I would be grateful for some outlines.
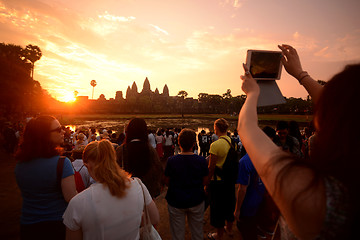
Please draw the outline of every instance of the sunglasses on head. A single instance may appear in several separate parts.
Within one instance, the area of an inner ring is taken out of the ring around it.
[[[60,125],[59,127],[49,131],[52,132],[56,132],[60,133],[62,131],[62,127]]]

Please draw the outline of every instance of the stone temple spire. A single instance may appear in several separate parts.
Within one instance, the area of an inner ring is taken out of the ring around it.
[[[147,77],[146,77],[144,81],[142,92],[143,93],[150,93],[151,91],[150,87],[150,83]]]
[[[136,84],[135,81],[134,81],[132,85],[131,89],[133,93],[138,93],[138,89]]]
[[[164,88],[163,89],[163,96],[169,97],[169,90],[167,85],[165,84]]]

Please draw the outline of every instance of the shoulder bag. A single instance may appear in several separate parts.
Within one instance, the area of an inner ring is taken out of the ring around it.
[[[144,201],[144,209],[143,220],[143,224],[140,228],[140,240],[161,240],[161,238],[159,234],[156,230],[151,223],[150,217],[148,211],[146,204],[143,186],[142,187],[141,181],[137,178],[135,178],[141,187],[142,189]]]

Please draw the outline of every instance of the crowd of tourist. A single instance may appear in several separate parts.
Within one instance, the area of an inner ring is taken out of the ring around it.
[[[353,179],[360,163],[356,159],[358,133],[351,106],[356,105],[360,65],[353,65],[336,75],[323,87],[316,82],[302,69],[299,57],[295,49],[288,45],[280,45],[284,56],[282,60],[287,72],[299,81],[311,95],[316,107],[314,122],[315,127],[311,124],[301,131],[296,122],[279,121],[275,128],[267,126],[261,129],[258,125],[256,107],[260,89],[245,65],[242,86],[247,98],[239,116],[237,129],[230,133],[228,123],[223,117],[214,121],[214,132],[202,130],[197,134],[193,129],[149,129],[145,121],[139,118],[130,119],[123,132],[114,132],[109,129],[79,128],[74,132],[62,126],[56,118],[49,116],[40,116],[27,120],[25,128],[21,127],[17,131],[10,125],[3,125],[2,134],[10,137],[12,143],[5,146],[7,151],[15,153],[18,163],[15,170],[16,179],[23,198],[20,226],[21,239],[102,239],[139,239],[144,206],[148,209],[151,223],[155,226],[161,220],[154,199],[166,190],[170,228],[172,239],[185,239],[187,218],[192,240],[203,239],[204,211],[210,206],[210,222],[215,231],[207,234],[208,239],[223,239],[225,235],[233,237],[235,225],[245,240],[271,236],[279,230],[282,239],[353,239],[359,226],[357,215],[359,211],[359,182]],[[83,187],[79,189],[79,180]]]

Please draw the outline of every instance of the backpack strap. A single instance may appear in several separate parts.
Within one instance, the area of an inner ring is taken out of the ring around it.
[[[72,162],[72,165],[74,172],[80,172],[83,167],[84,167],[84,163],[78,171],[77,171],[74,166]]]
[[[64,160],[65,160],[65,156],[60,156],[58,160],[57,167],[57,184],[60,189],[61,189],[61,182],[63,170]]]
[[[79,170],[78,172],[80,172],[84,166],[84,163]]]
[[[233,148],[233,144],[232,146],[231,142],[229,142],[225,137],[221,137],[219,138],[224,140],[229,144],[231,148]]]

